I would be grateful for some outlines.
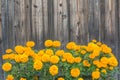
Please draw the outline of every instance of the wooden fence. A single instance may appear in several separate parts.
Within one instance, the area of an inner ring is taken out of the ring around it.
[[[26,41],[31,40],[35,41],[37,44],[36,43],[36,48],[43,48],[43,44],[44,40],[48,39],[59,40],[62,42],[62,46],[65,46],[66,42],[70,41],[74,41],[80,44],[85,44],[91,40],[96,39],[105,43],[112,47],[113,51],[120,62],[120,58],[119,60],[120,54],[120,4],[120,0],[1,0],[1,7],[0,7],[2,11],[0,11],[0,24],[2,24],[2,26],[0,26],[0,67],[3,62],[1,58],[1,55],[5,53],[5,49],[12,47],[12,49],[15,45],[20,44],[24,44]],[[2,71],[0,68],[0,80],[4,80],[3,77],[4,76]],[[120,80],[120,76],[117,76],[118,80]]]

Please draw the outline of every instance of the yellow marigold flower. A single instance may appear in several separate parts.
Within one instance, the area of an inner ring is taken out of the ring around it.
[[[20,61],[25,63],[26,62],[29,60],[28,56],[24,54],[22,56],[21,54]]]
[[[51,40],[46,40],[44,44],[45,44],[46,47],[50,47],[53,46],[53,41]]]
[[[32,52],[33,54],[33,50],[29,47],[24,47],[24,51],[23,54],[30,56],[31,54]]]
[[[57,80],[65,80],[63,77],[59,77]]]
[[[104,44],[101,45],[102,51],[102,52],[107,53],[111,53],[112,51],[112,49],[106,45]]]
[[[72,54],[70,53],[65,53],[64,55],[63,53],[63,58],[66,59],[69,57],[72,57]]]
[[[111,66],[112,66],[116,67],[118,64],[118,63],[117,59],[113,56],[114,57],[110,57],[109,60],[108,64]]]
[[[100,42],[95,43],[99,46],[101,46],[103,44]]]
[[[83,63],[84,66],[89,67],[92,65],[87,61],[89,60],[84,60]]]
[[[43,66],[43,63],[41,61],[37,60],[36,60],[33,65],[34,69],[37,70],[41,70]]]
[[[75,49],[76,45],[75,42],[69,42],[66,46],[67,49]]]
[[[2,56],[3,59],[7,59],[14,60],[14,59],[16,55],[17,54],[12,53],[10,54],[6,54]]]
[[[92,42],[96,43],[97,42],[94,38],[92,41]]]
[[[81,46],[80,48],[80,45],[76,45],[74,50],[78,50],[76,51],[80,50]]]
[[[67,62],[72,64],[73,62],[74,64],[74,57],[72,56],[68,56],[67,58]]]
[[[66,60],[67,59],[63,59],[62,57],[62,62],[65,62]]]
[[[87,51],[89,51],[90,52],[98,48],[99,48],[99,46],[91,42],[89,44],[88,42]]]
[[[86,51],[85,50],[81,50],[81,54],[86,54]]]
[[[6,49],[6,53],[10,53],[14,51],[11,49]]]
[[[52,49],[46,49],[45,53],[49,55],[50,56],[52,56],[54,53]]]
[[[106,64],[108,64],[109,60],[107,57],[103,57],[100,59],[101,63]]]
[[[74,57],[74,62],[79,63],[80,63],[82,59],[80,58],[82,57],[76,57],[75,59]]]
[[[92,78],[95,79],[99,79],[100,77],[100,72],[98,71],[93,71],[92,74]]]
[[[6,79],[7,80],[14,80],[14,79],[13,75],[8,75]]]
[[[7,54],[3,55],[2,54],[2,59],[5,60],[5,59],[9,59],[9,55]]]
[[[89,51],[90,52],[94,50],[95,46],[95,44],[91,42],[89,44],[88,42],[87,51]]]
[[[54,64],[55,64],[59,62],[59,57],[55,55],[54,55],[50,57],[50,62]]]
[[[85,80],[82,78],[78,78],[78,80]]]
[[[70,73],[72,77],[76,77],[75,78],[79,76],[80,74],[80,70],[78,68],[75,68],[71,69]]]
[[[110,70],[113,70],[113,67],[109,67]]]
[[[94,60],[93,63],[95,65],[99,68],[101,68],[102,67],[102,63],[98,60]]]
[[[33,54],[31,57],[34,59],[37,58],[38,55],[37,54]]]
[[[39,80],[39,78],[36,74],[34,77],[35,80]]]
[[[21,63],[21,55],[16,55],[15,57],[15,61],[19,63],[20,61]]]
[[[43,56],[43,54],[45,54],[44,50],[40,50],[38,53],[39,56]]]
[[[51,57],[47,54],[44,54],[41,58],[42,62],[49,62],[50,58]]]
[[[99,68],[100,68],[104,66],[104,67],[108,67],[106,65],[102,65],[102,63],[100,61],[99,63],[95,65]]]
[[[57,41],[53,41],[53,47],[60,47],[61,46],[61,42],[56,40]]]
[[[33,41],[28,41],[27,43],[26,41],[26,46],[29,47],[34,47],[35,46],[35,42]]]
[[[32,50],[29,51],[29,56],[34,57],[36,53]]]
[[[24,47],[20,45],[19,45],[15,47],[15,51],[18,53],[23,53],[24,51]]]
[[[54,53],[56,54],[54,55],[61,56],[64,54],[64,50],[58,50]]]
[[[12,68],[12,64],[8,62],[7,62],[2,65],[2,69],[5,71],[10,71]]]
[[[89,58],[94,59],[96,56],[94,54],[90,54],[89,57]]]
[[[100,55],[100,49],[96,48],[98,49],[93,50],[93,53],[92,54],[96,57]]]
[[[41,56],[40,56],[37,54],[35,54],[35,56],[33,58],[34,61],[39,60],[41,61]]]
[[[26,80],[26,78],[20,78],[20,80]]]
[[[83,45],[79,47],[82,49],[88,50],[87,49],[89,48],[87,46]]]
[[[101,67],[106,68],[108,67],[107,64],[101,62],[100,61]]]
[[[99,68],[97,68],[96,71],[99,71]]]
[[[93,63],[95,65],[99,63],[99,60],[94,60]]]
[[[107,73],[106,70],[107,69],[102,69],[101,72],[105,74]]]
[[[57,75],[58,73],[58,67],[56,65],[52,65],[49,69],[50,74],[53,76]]]

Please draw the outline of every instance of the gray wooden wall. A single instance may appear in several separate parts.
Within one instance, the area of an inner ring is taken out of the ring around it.
[[[120,4],[120,0],[1,0],[1,7],[0,7],[2,11],[0,11],[0,24],[2,24],[2,26],[0,26],[0,67],[3,62],[1,59],[1,55],[5,53],[5,49],[13,47],[18,44],[24,44],[27,40],[32,40],[36,42],[36,48],[39,49],[43,48],[43,44],[44,40],[48,39],[59,40],[62,42],[63,46],[69,41],[74,41],[80,44],[85,44],[91,40],[96,39],[105,43],[112,47],[114,53],[120,62],[120,58],[119,60],[120,54]],[[3,73],[0,68],[0,76],[1,80],[4,80],[2,75]],[[118,80],[120,80],[120,78],[118,75]]]

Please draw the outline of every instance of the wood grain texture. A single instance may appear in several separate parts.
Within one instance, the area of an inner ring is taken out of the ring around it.
[[[2,37],[2,21],[1,23],[2,20],[1,13],[2,15],[1,11],[1,7],[3,6],[0,6],[0,67],[2,67],[2,62],[3,64],[2,58],[3,50]],[[4,78],[4,74],[2,70],[0,68],[0,72],[1,76],[0,74],[0,79]],[[0,5],[3,5],[1,4],[2,0],[0,0]]]
[[[64,48],[67,42],[70,41],[74,41],[79,44],[85,44],[93,39],[95,39],[104,43],[108,44],[112,48],[115,55],[118,59],[120,63],[120,61],[119,56],[120,58],[120,53],[119,55],[120,49],[120,0],[1,0],[1,4],[0,19],[0,24],[2,24],[2,26],[0,26],[0,52],[0,56],[5,53],[5,49],[9,48],[13,48],[16,45],[20,44],[24,45],[26,41],[31,40],[35,41],[36,42],[36,46],[35,48],[39,49],[44,48],[44,42],[46,39],[59,40],[62,42],[62,48]],[[0,75],[1,80],[5,80],[3,76],[5,75]],[[118,80],[120,80],[120,77],[116,75],[117,79]],[[1,63],[0,61],[0,66],[2,66],[2,61],[0,57]],[[0,68],[0,74],[3,74],[3,72]]]
[[[61,41],[63,43],[62,47],[64,47],[66,43],[67,43],[69,39],[69,35],[68,30],[69,30],[68,23],[68,10],[67,12],[68,7],[67,0],[58,0],[60,1],[55,0],[54,3],[54,34],[55,38],[53,39],[57,40],[56,39]]]
[[[44,40],[49,39],[48,34],[48,30],[49,32],[48,27],[48,0],[43,0],[43,30],[44,36],[43,34],[44,39],[43,37]]]
[[[117,35],[116,37],[116,35],[117,29],[116,31],[115,20],[116,22],[115,15],[115,4],[113,0],[106,0],[105,3],[106,3],[105,10],[105,14],[106,12],[105,17],[105,33],[106,31],[105,38],[105,42],[108,44],[112,44],[111,46],[115,51],[115,45]]]
[[[42,11],[43,7],[43,0],[33,0],[32,3],[32,40],[36,42],[37,44],[36,43],[37,49],[39,46],[39,48],[43,47],[43,9]]]
[[[7,20],[6,16],[7,12],[7,0],[1,0],[1,12],[2,16],[1,17],[2,21],[2,25],[1,30],[2,28],[1,37],[2,42],[0,43],[0,47],[1,51],[0,49],[1,55],[1,57],[3,53],[4,55],[5,49],[6,49],[8,45],[6,45],[7,41],[5,37],[6,36],[8,35],[5,34],[6,30],[5,28],[7,28]],[[0,75],[1,73],[0,78],[4,80],[5,80],[5,76],[4,72],[0,69]],[[1,65],[2,66],[3,61],[1,60],[0,66]],[[2,57],[1,58],[2,60]]]
[[[26,36],[25,34],[26,38],[25,36],[26,40],[25,41],[31,40],[32,36],[32,31],[31,33],[32,29],[32,23],[31,10],[31,4],[30,0],[25,0],[25,7],[24,5],[25,11],[25,21],[24,19],[25,23],[25,30]]]
[[[101,20],[100,13],[100,3],[99,5],[100,1],[99,3],[100,0],[94,0],[93,4],[94,2],[94,8],[93,12],[94,10],[93,14],[94,14],[93,20],[93,24],[94,28],[93,26],[94,29],[90,31],[94,31],[92,33],[94,34],[92,34],[95,38],[96,39],[100,41],[100,32],[99,34],[100,30],[100,18]],[[94,22],[95,22],[95,23],[94,24]],[[98,36],[99,36],[99,37],[98,38]]]
[[[70,41],[73,41],[78,42],[77,40],[78,36],[77,38],[78,33],[77,35],[78,32],[78,28],[77,25],[79,22],[79,18],[77,12],[77,7],[76,3],[77,5],[77,0],[72,1],[74,0],[70,0],[70,29],[69,27],[70,31],[69,29],[70,33]]]
[[[100,41],[104,41],[105,37],[104,35],[105,33],[105,0],[100,0],[100,4],[99,2],[100,8],[100,22],[99,31]]]
[[[67,3],[67,0],[63,0],[63,7],[62,20],[62,24],[63,22],[62,28],[60,34],[61,36],[63,34],[61,41],[63,43],[62,47],[65,47],[66,44],[69,40],[69,35],[70,37],[69,32],[69,3]]]
[[[81,31],[83,30],[82,40],[81,38],[82,41],[82,44],[87,44],[85,43],[89,42],[89,38],[88,25],[88,8],[89,10],[88,4],[88,0],[83,0],[83,6],[82,4],[83,12],[83,23]]]
[[[117,1],[118,5],[117,4],[118,11],[117,9],[118,13],[117,17],[118,19],[118,48],[117,53],[117,57],[120,63],[120,58],[119,60],[120,56],[120,53],[119,55],[120,49],[120,7],[119,3],[120,5],[120,0]],[[118,76],[118,79],[120,79],[120,73]],[[119,66],[120,68],[120,65]]]
[[[48,34],[47,34],[49,39],[54,39],[54,33],[55,35],[54,31],[55,33],[54,28],[54,4],[53,0],[48,0],[47,4],[48,2]]]

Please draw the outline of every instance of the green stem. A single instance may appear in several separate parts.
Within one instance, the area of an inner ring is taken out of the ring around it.
[[[55,79],[54,75],[52,78],[54,79],[51,80],[55,80]]]
[[[46,69],[44,69],[44,79],[47,80],[46,77]]]

